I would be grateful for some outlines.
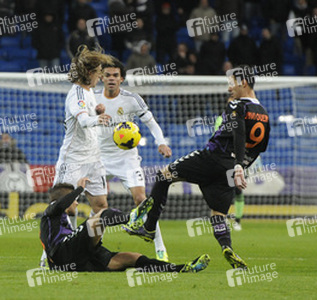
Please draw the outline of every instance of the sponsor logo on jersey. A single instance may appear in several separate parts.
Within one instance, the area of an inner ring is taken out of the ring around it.
[[[229,104],[229,105],[232,109],[236,109],[238,104],[239,104],[240,101],[238,100],[232,100],[234,101],[230,101]]]
[[[78,101],[78,103],[79,107],[83,109],[86,108],[86,103],[82,100]]]
[[[267,123],[269,119],[268,115],[252,112],[247,112],[245,118],[246,119],[254,120],[263,122]]]
[[[124,113],[124,112],[122,107],[119,107],[117,111],[118,116],[119,115],[123,115]]]

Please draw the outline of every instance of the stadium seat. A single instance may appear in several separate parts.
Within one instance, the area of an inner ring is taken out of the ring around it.
[[[61,52],[60,61],[61,59],[61,64],[64,65],[70,64],[71,60],[66,50],[62,50]]]
[[[125,49],[127,50],[124,50],[122,60],[124,63],[128,60],[128,58],[132,53],[133,52],[129,49]]]
[[[30,48],[26,49],[17,48],[13,47],[6,47],[5,49],[7,50],[8,54],[8,58],[9,60],[24,59],[28,59],[32,58],[32,51]]]
[[[177,38],[177,43],[186,43],[189,49],[195,49],[194,41],[193,40],[188,34],[187,29],[186,27],[183,27],[179,29],[176,34]]]
[[[24,69],[23,65],[21,65],[21,63],[17,61],[13,61],[9,62],[8,61],[0,60],[0,72],[22,72]]]
[[[21,47],[24,48],[31,48],[32,40],[31,35],[27,35],[29,36],[23,37],[21,39]]]
[[[295,76],[296,75],[295,66],[290,64],[284,64],[283,67],[283,73],[284,75],[288,75]]]
[[[2,37],[0,40],[0,46],[3,47],[19,47],[20,45],[20,37],[18,36],[13,36],[11,37]]]
[[[109,13],[108,0],[95,0],[91,3],[98,4],[104,5],[103,6],[103,10],[105,14],[108,14]]]
[[[0,60],[8,60],[8,54],[6,49],[4,49],[0,48]]]
[[[38,61],[34,59],[35,60],[28,60],[26,67],[26,70],[37,68],[39,67],[39,65]]]
[[[104,2],[93,2],[89,4],[94,8],[98,15],[100,14],[98,13],[103,13],[103,15],[105,15],[107,11],[107,8]]]

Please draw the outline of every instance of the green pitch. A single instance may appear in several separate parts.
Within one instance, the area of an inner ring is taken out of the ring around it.
[[[146,280],[140,276],[141,284],[130,288],[125,272],[119,273],[78,273],[76,278],[68,277],[67,281],[65,275],[59,274],[59,282],[43,283],[34,287],[29,287],[26,275],[26,270],[36,268],[42,251],[38,236],[38,228],[31,231],[14,232],[10,233],[1,231],[0,239],[1,247],[0,272],[1,276],[0,285],[0,299],[127,299],[131,300],[138,299],[250,299],[316,299],[317,259],[316,251],[317,233],[306,234],[289,238],[285,221],[270,221],[243,220],[243,231],[232,233],[234,250],[248,263],[249,267],[258,266],[262,267],[272,263],[276,264],[277,277],[270,281],[262,279],[264,275],[258,277],[263,280],[255,280],[230,287],[227,280],[226,271],[231,268],[222,256],[219,246],[213,236],[207,232],[200,236],[188,237],[186,221],[161,221],[161,229],[171,262],[182,263],[191,260],[204,253],[208,253],[211,258],[210,266],[205,270],[196,274],[178,274],[173,277],[166,274],[162,277],[148,276]],[[104,237],[104,245],[112,251],[129,251],[140,252],[150,257],[154,257],[154,245],[149,244],[138,238],[129,236],[123,232],[107,233]]]

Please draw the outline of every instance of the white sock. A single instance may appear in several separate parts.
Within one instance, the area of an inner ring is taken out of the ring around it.
[[[74,231],[77,227],[77,219],[78,211],[76,207],[76,212],[75,216],[69,216],[70,221],[73,229]]]
[[[89,217],[90,218],[94,216],[95,215],[97,214],[93,212],[95,211],[91,210]]]
[[[44,249],[41,257],[41,261],[45,261],[43,260],[47,259],[47,255],[45,250]]]
[[[166,248],[163,241],[159,225],[159,222],[157,222],[156,228],[156,232],[154,240],[155,248],[156,253],[158,251],[165,251],[166,253]]]

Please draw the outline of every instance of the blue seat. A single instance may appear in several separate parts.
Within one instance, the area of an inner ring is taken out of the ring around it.
[[[9,60],[24,59],[29,59],[32,57],[32,53],[30,48],[28,49],[24,49],[12,47],[6,47],[3,49],[6,49],[8,54],[7,53],[8,57]]]
[[[193,39],[190,36],[189,38],[188,32],[186,27],[183,27],[179,29],[176,34],[177,38],[177,43],[183,43],[187,44],[187,45],[189,49],[195,49],[195,47]]]
[[[4,60],[8,60],[8,54],[6,49],[1,49],[0,47],[0,59]]]
[[[31,48],[32,40],[31,35],[21,38],[21,47],[26,49],[29,48],[27,49]]]
[[[93,2],[89,4],[95,9],[95,10],[97,14],[102,13],[105,15],[107,11],[107,7],[106,7],[105,3],[101,2]]]
[[[296,75],[295,66],[290,64],[284,64],[283,67],[283,73],[284,75],[288,75],[295,76]]]
[[[0,39],[0,43],[1,47],[19,47],[20,45],[20,37],[18,36],[13,36],[11,37],[3,37]]]
[[[23,65],[19,64],[21,63],[17,61],[12,61],[10,62],[2,60],[0,60],[0,72],[22,72],[24,69]]]
[[[27,64],[26,66],[27,70],[37,68],[39,67],[39,64],[37,60],[35,59],[31,59],[33,60],[29,60],[28,59]]]

